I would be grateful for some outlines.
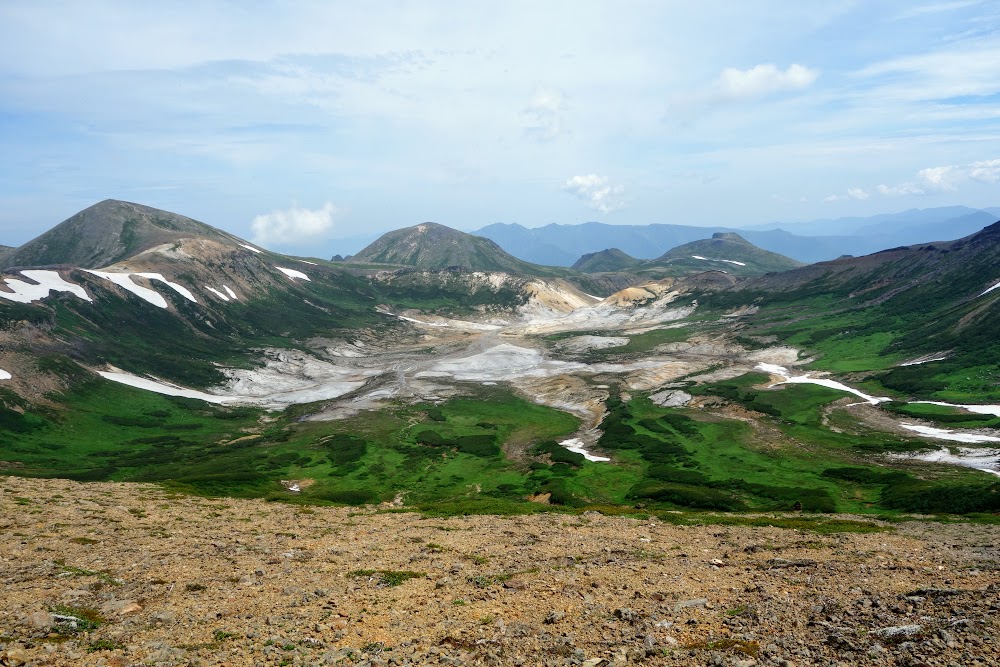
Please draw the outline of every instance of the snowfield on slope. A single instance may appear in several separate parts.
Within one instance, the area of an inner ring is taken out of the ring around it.
[[[714,261],[723,262],[735,265],[742,266],[746,266],[745,263],[734,260],[712,258],[708,258],[701,256],[695,255],[691,255],[692,258],[704,261]]]
[[[853,394],[861,398],[867,403],[872,405],[893,400],[887,397],[874,397],[836,381],[824,378],[812,378],[807,375],[793,376],[787,368],[769,363],[760,363],[754,368],[782,378],[782,381],[770,385],[775,386],[782,384],[813,384]]]
[[[13,292],[0,291],[0,298],[20,303],[29,303],[46,297],[53,291],[69,292],[88,302],[92,300],[83,287],[69,282],[62,278],[57,271],[49,270],[22,270],[20,275],[34,281],[38,284],[32,284],[25,281],[9,277],[4,279],[5,285]]]
[[[277,266],[274,267],[292,279],[300,279],[310,281],[310,278],[304,273],[300,271],[293,269]]]
[[[186,288],[168,280],[162,275],[158,273],[141,273],[111,272],[81,269],[85,272],[99,277],[109,281],[136,295],[146,301],[160,308],[167,308],[168,304],[164,297],[154,290],[137,284],[131,279],[131,275],[137,275],[151,281],[155,280],[164,283],[190,301],[197,303],[196,297]]]

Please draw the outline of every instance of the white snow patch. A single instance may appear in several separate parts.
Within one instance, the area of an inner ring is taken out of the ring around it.
[[[935,356],[926,358],[922,358],[898,364],[901,367],[920,365],[927,363],[946,360],[948,357],[948,355],[944,355],[942,356]]]
[[[740,266],[746,266],[745,263],[733,260],[711,258],[707,258],[702,256],[696,255],[691,255],[692,258],[704,261],[715,261],[728,263]]]
[[[902,423],[899,425],[908,430],[913,431],[926,436],[944,440],[974,444],[990,442],[1000,442],[1000,437],[966,433],[945,429],[907,423]]]
[[[234,300],[238,300],[237,296],[233,290],[227,285],[224,284],[223,287],[226,292],[230,298]]]
[[[241,400],[237,397],[215,395],[159,381],[141,377],[120,371],[98,371],[99,375],[109,380],[137,388],[165,395],[199,399],[207,402],[219,404]]]
[[[12,378],[12,376],[8,371],[1,369],[0,370],[0,380],[8,380]]]
[[[152,289],[140,286],[132,281],[129,273],[108,272],[83,269],[86,272],[98,276],[111,282],[134,294],[144,300],[160,308],[167,308],[167,303],[163,296]]]
[[[135,274],[150,280],[157,280],[164,283],[190,301],[197,303],[197,301],[193,294],[187,288],[183,286],[168,280],[158,273],[139,273]]]
[[[909,454],[895,454],[892,458],[917,460],[935,463],[943,463],[968,467],[995,475],[1000,476],[1000,449],[974,448],[963,447],[953,448],[942,448],[934,451]],[[989,441],[1000,441],[1000,437],[987,440],[973,440],[970,438],[989,438],[989,436],[978,436],[971,434],[956,433],[948,430],[909,424],[900,424],[905,428],[933,438],[969,443]]]
[[[220,291],[214,288],[209,286],[205,286],[205,289],[211,292],[220,298],[224,301],[228,301],[231,299],[227,295]]]
[[[583,440],[579,438],[573,438],[557,443],[561,446],[572,452],[580,454],[584,456],[586,460],[594,462],[603,462],[610,461],[611,458],[599,456],[589,453]]]
[[[978,295],[980,297],[985,295],[999,288],[1000,288],[1000,282],[997,282],[996,284],[982,292],[982,293]]]
[[[243,247],[255,253],[260,254],[262,253],[262,251],[252,246],[245,244],[239,244]]]
[[[811,378],[807,375],[793,377],[786,367],[768,363],[760,363],[754,368],[785,379],[770,386],[776,386],[780,384],[813,384],[851,393],[861,398],[866,402],[872,405],[892,400],[887,397],[874,397],[836,381],[823,378]]]
[[[989,414],[1000,417],[1000,405],[989,405],[985,404],[981,405],[971,404],[954,404],[936,401],[912,401],[916,404],[926,404],[963,409],[976,414]]]
[[[314,262],[301,259],[299,259],[300,262],[315,266],[318,264]]]
[[[277,266],[274,267],[285,274],[290,278],[295,279],[302,279],[310,282],[310,279],[305,273],[292,269]]]
[[[384,313],[394,316],[401,320],[409,322],[426,326],[435,327],[446,327],[449,325],[446,323],[434,322],[426,322],[405,316],[388,313]]]
[[[47,270],[23,270],[21,275],[38,283],[37,286],[15,278],[4,278],[6,285],[12,292],[0,291],[0,298],[21,303],[27,303],[47,297],[51,291],[60,291],[69,292],[87,301],[93,301],[83,287],[70,283],[62,278],[57,271]]]

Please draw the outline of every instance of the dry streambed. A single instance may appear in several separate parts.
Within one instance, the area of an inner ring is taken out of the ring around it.
[[[902,523],[894,532],[823,534],[769,527],[686,526],[596,514],[442,518],[338,508],[304,508],[260,501],[172,496],[154,486],[4,478],[0,480],[0,573],[5,597],[0,612],[0,664],[75,665],[351,665],[493,664],[498,665],[993,665],[1000,661],[997,526]]]

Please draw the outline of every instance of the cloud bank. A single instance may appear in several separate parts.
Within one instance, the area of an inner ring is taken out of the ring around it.
[[[291,246],[318,239],[323,237],[332,230],[334,223],[333,218],[338,209],[330,202],[326,202],[322,208],[314,210],[294,206],[286,210],[279,210],[256,216],[251,225],[254,243],[267,247],[274,245],[279,246]]]
[[[991,159],[960,165],[948,165],[929,167],[919,170],[915,180],[902,182],[896,185],[880,184],[874,187],[872,193],[857,187],[848,189],[846,194],[841,195],[833,194],[823,198],[824,203],[850,200],[869,200],[873,193],[885,197],[920,196],[933,193],[954,192],[960,189],[961,185],[971,182],[990,184],[1000,183],[1000,159]]]

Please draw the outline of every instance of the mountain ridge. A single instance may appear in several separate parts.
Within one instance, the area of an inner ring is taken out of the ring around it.
[[[69,265],[89,269],[95,269],[110,265],[156,246],[179,241],[188,238],[207,238],[230,245],[247,244],[243,240],[229,233],[188,217],[136,203],[107,199],[84,209],[3,257],[0,267]]]
[[[543,275],[553,272],[550,268],[523,261],[508,253],[491,239],[467,233],[432,221],[391,231],[386,233],[347,260],[347,264],[380,264],[427,269],[443,269],[458,267],[475,271],[491,271],[527,275]]]

